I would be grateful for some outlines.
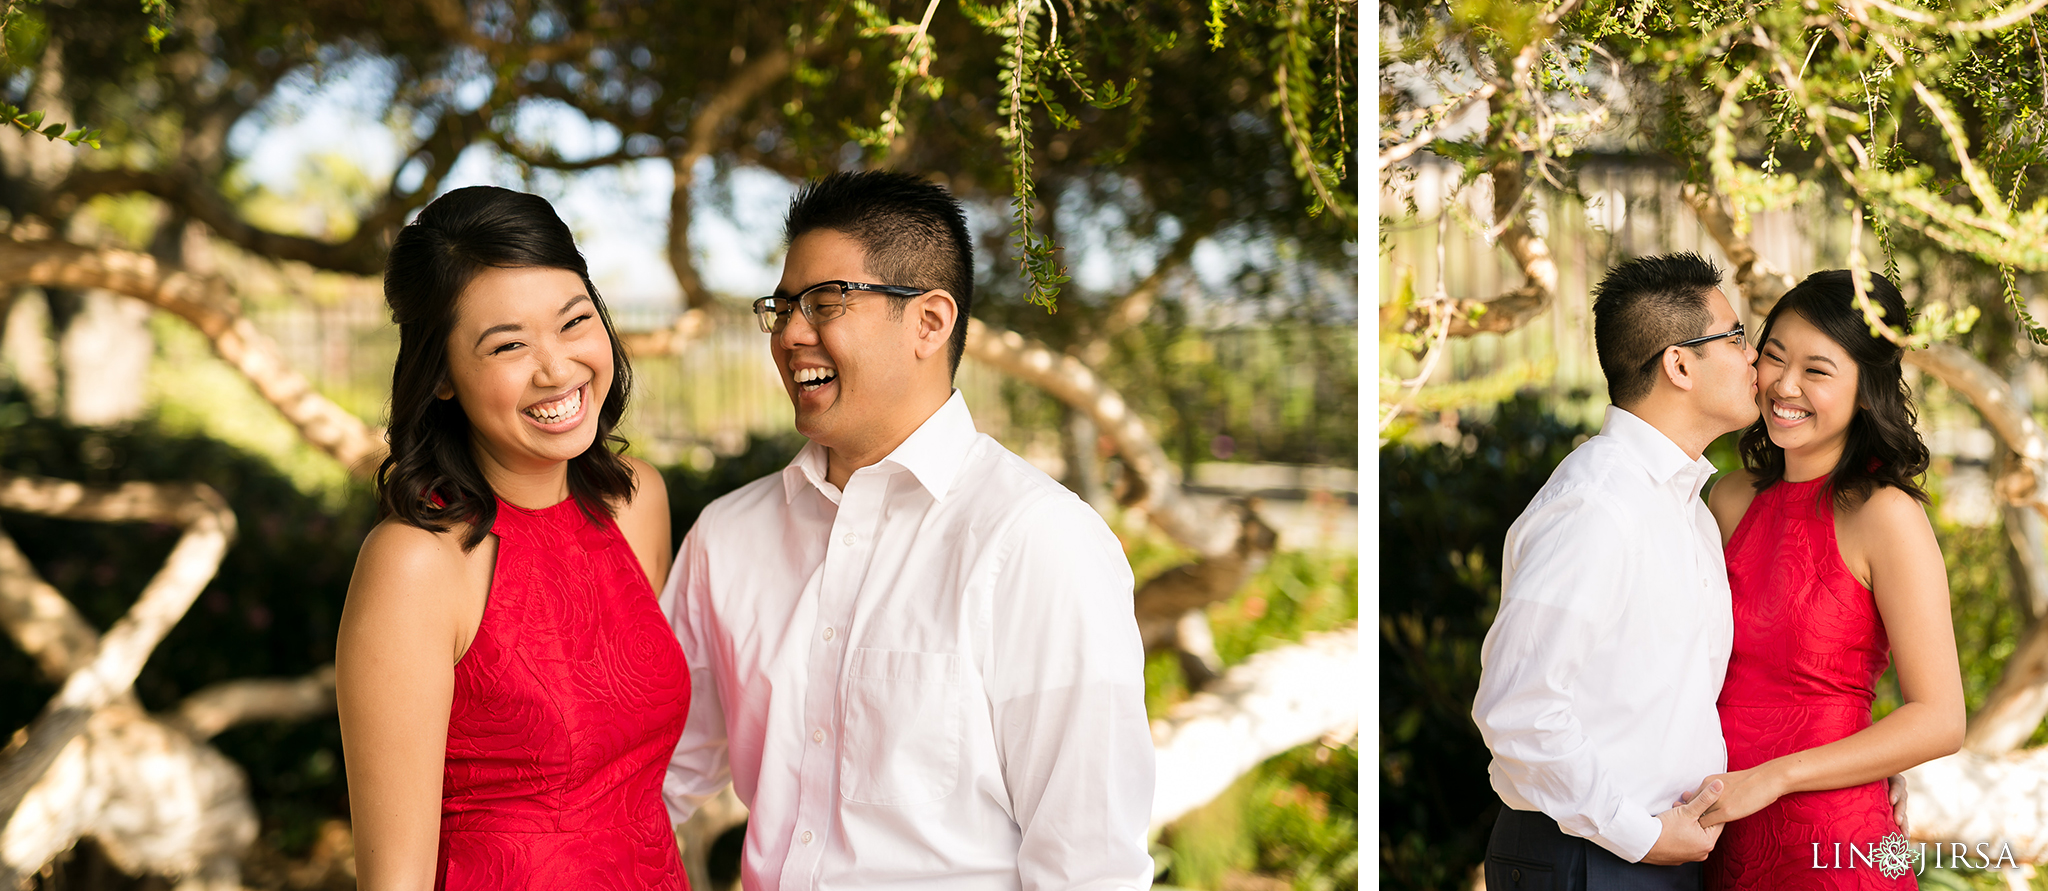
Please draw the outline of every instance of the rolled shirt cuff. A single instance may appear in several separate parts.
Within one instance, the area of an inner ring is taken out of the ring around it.
[[[1657,817],[1624,809],[1614,819],[1601,835],[1591,836],[1589,840],[1626,861],[1633,863],[1641,862],[1651,850],[1661,835],[1662,823]]]

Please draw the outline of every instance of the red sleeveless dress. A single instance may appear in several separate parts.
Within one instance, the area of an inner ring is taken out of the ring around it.
[[[1889,663],[1889,643],[1872,595],[1843,564],[1836,540],[1832,503],[1824,477],[1798,483],[1780,482],[1757,494],[1725,548],[1734,618],[1733,648],[1718,705],[1731,771],[1749,769],[1777,757],[1840,740],[1870,725],[1874,685]],[[1789,794],[1751,816],[1728,824],[1705,867],[1708,889],[1916,889],[1914,872],[1895,868],[1891,878],[1869,856],[1897,829],[1884,780],[1850,788]]]
[[[572,498],[546,509],[526,510],[499,500],[493,528],[499,545],[489,599],[472,645],[456,666],[445,766],[437,889],[688,889],[676,842],[658,791],[689,708],[690,684],[684,657],[631,548],[612,521],[593,522]]]

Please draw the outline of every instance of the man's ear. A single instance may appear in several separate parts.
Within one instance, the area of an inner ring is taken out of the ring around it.
[[[1667,348],[1660,362],[1660,369],[1666,380],[1679,389],[1688,392],[1694,389],[1697,381],[1691,372],[1690,360],[1696,358],[1689,350],[1682,348]]]
[[[915,298],[910,308],[915,318],[916,358],[923,360],[948,349],[952,330],[958,314],[958,305],[948,290],[936,289]]]

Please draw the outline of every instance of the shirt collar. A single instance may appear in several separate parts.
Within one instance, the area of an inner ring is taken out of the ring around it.
[[[1715,466],[1703,456],[1697,459],[1690,458],[1668,437],[1652,425],[1624,409],[1610,404],[1606,409],[1601,435],[1613,437],[1661,485],[1681,476],[1697,491],[1715,472]]]
[[[978,433],[960,391],[955,389],[944,404],[918,427],[906,440],[875,466],[891,466],[910,472],[936,501],[944,501]],[[836,504],[839,500],[839,490],[827,481],[828,464],[825,447],[810,441],[782,472],[786,504],[807,484],[815,488]]]

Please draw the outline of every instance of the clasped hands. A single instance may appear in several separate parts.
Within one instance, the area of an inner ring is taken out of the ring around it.
[[[1704,860],[1713,849],[1727,823],[1751,815],[1774,802],[1788,791],[1777,773],[1765,765],[1757,768],[1714,775],[1705,779],[1698,790],[1682,795],[1674,807],[1657,815],[1661,829],[1658,839],[1642,862],[1657,865],[1673,865]],[[1902,777],[1894,776],[1888,779],[1889,801],[1893,807],[1895,820],[1902,830],[1906,827],[1906,790]]]

